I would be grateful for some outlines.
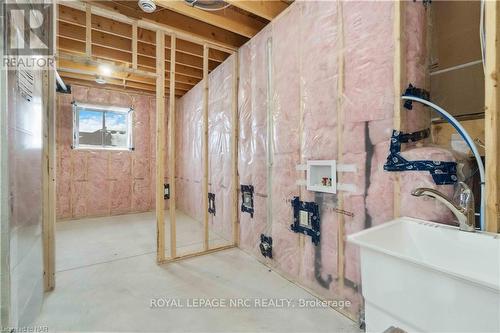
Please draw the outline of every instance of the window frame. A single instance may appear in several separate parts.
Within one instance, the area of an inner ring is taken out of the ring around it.
[[[72,104],[73,122],[73,138],[72,149],[79,150],[102,150],[125,151],[134,151],[133,140],[133,112],[135,110],[131,107],[120,107],[111,105],[82,103],[73,100]],[[102,121],[103,130],[105,127],[105,116],[107,112],[127,114],[127,145],[122,147],[106,145],[105,146],[103,138],[101,141],[102,145],[80,144],[79,140],[80,136],[79,121],[79,115],[82,110],[97,112],[101,113],[103,118]]]

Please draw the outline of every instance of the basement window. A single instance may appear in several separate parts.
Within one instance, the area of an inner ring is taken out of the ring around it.
[[[106,105],[96,105],[73,102],[73,149],[93,149],[116,150],[133,150],[132,139],[132,117],[133,109]]]

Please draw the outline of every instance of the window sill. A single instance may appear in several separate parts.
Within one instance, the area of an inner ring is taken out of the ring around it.
[[[133,152],[134,150],[134,148],[130,148],[112,147],[108,147],[88,146],[79,146],[77,147],[72,147],[73,150],[91,151],[95,150],[96,151],[114,151],[121,152],[119,151],[126,152]]]

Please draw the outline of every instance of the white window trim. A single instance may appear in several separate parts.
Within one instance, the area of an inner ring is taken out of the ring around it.
[[[134,151],[133,140],[133,114],[134,109],[131,107],[119,107],[111,105],[97,104],[82,103],[75,101],[73,101],[73,141],[72,148],[75,150],[99,150],[122,151]],[[88,109],[102,112],[104,117],[105,112],[123,113],[127,114],[127,132],[128,136],[127,141],[127,147],[120,147],[101,145],[103,146],[79,144],[79,113],[80,109]]]

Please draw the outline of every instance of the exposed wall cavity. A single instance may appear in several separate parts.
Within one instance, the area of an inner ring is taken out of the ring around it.
[[[214,200],[214,205],[208,218],[209,236],[209,247],[233,244],[233,227],[232,208],[235,203],[232,196],[233,180],[232,176],[233,160],[232,155],[233,103],[235,66],[236,56],[230,56],[227,60],[211,72],[208,77],[208,174],[208,192]],[[203,196],[208,194],[203,193],[204,162],[203,145],[204,136],[203,115],[203,104],[204,82],[201,81],[176,102],[176,160],[177,208],[189,216],[202,224],[204,216]],[[193,230],[192,237],[201,244],[204,236]]]
[[[111,90],[72,85],[72,95],[58,94],[57,131],[56,137],[57,145],[57,218],[61,219],[116,215],[128,213],[145,212],[154,209],[155,203],[155,149],[156,123],[155,100],[154,96],[120,92]],[[133,151],[87,150],[72,149],[73,117],[71,102],[75,100],[86,103],[101,104],[128,107],[133,106]],[[163,180],[167,183],[167,177]]]

